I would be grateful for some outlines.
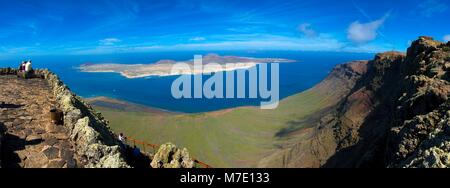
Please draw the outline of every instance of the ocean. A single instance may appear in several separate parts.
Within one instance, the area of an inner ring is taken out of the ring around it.
[[[206,52],[202,51],[192,52],[157,52],[124,54],[102,55],[77,55],[55,56],[24,56],[25,59],[33,59],[33,68],[46,68],[58,74],[63,81],[67,84],[72,91],[81,96],[87,98],[100,96],[104,96],[135,103],[151,107],[169,111],[189,113],[195,113],[212,111],[242,106],[259,106],[261,101],[268,101],[260,98],[252,99],[176,99],[171,96],[171,86],[173,81],[178,78],[177,76],[167,77],[152,77],[133,79],[128,79],[116,73],[87,73],[81,72],[76,68],[80,65],[86,63],[115,63],[130,64],[153,63],[163,59],[170,59],[179,61],[193,59],[193,55],[205,55],[209,53],[215,53],[221,55],[228,55],[263,58],[285,58],[299,61],[295,63],[280,63],[280,99],[282,99],[309,89],[325,78],[335,65],[354,60],[365,60],[372,59],[375,54],[363,53],[314,52],[282,51],[236,51]],[[0,60],[0,67],[17,67],[22,58],[20,57]],[[207,80],[208,76],[205,76],[203,80]]]

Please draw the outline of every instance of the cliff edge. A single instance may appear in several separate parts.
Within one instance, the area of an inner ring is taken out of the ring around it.
[[[444,43],[434,40],[430,37],[421,37],[412,43],[406,54],[398,52],[389,52],[377,54],[375,58],[367,63],[367,71],[355,82],[350,91],[339,103],[318,122],[310,139],[293,147],[285,156],[287,167],[390,167],[394,168],[413,167],[450,167],[450,103],[448,99],[450,92],[450,43]]]

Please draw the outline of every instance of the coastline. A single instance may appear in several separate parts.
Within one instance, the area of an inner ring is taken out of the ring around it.
[[[129,112],[146,113],[154,115],[189,115],[202,114],[217,115],[221,115],[241,109],[258,108],[257,106],[244,106],[234,107],[216,110],[203,112],[198,112],[192,113],[173,111],[154,107],[142,104],[132,102],[120,99],[104,96],[95,96],[97,97],[82,98],[93,106],[99,108],[103,108],[120,111],[125,112]],[[286,98],[287,99],[301,93],[306,92],[305,91],[298,93]]]
[[[175,69],[175,72],[172,72],[172,67],[176,64],[172,65],[163,65],[168,67],[159,68],[161,67],[152,67],[152,64],[146,65],[132,65],[110,64],[105,64],[93,65],[86,67],[77,67],[81,72],[92,73],[117,73],[124,77],[128,79],[133,79],[151,77],[153,76],[158,77],[179,76],[182,75],[189,75],[208,74],[220,72],[237,71],[235,70],[249,69],[255,67],[262,63],[240,63],[235,65],[232,67],[222,67],[217,69],[213,68],[209,68],[200,70],[201,71],[195,70],[190,64],[190,68],[186,69]],[[100,66],[120,66],[123,68],[135,66],[140,66],[140,68],[134,68],[137,69],[152,69],[150,70],[145,70],[141,73],[133,72],[126,70],[100,70],[103,68]],[[160,66],[159,64],[154,66]],[[95,69],[91,69],[95,66]]]
[[[118,73],[125,78],[132,79],[149,77],[154,76],[162,77],[171,76],[186,75],[209,74],[219,72],[235,71],[236,70],[249,69],[261,64],[280,63],[290,63],[297,62],[297,60],[284,59],[280,58],[255,58],[231,56],[208,55],[203,58],[199,68],[193,60],[183,61],[163,60],[150,64],[116,64],[112,63],[98,64],[81,64],[78,68],[81,72],[96,73]]]
[[[95,97],[83,98],[92,105],[96,107],[107,108],[120,111],[131,112],[141,112],[153,114],[168,115],[182,114],[182,112],[171,111],[153,107],[135,103],[123,100],[113,98],[104,96],[98,96],[96,97]]]

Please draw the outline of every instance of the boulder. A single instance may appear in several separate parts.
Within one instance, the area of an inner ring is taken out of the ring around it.
[[[77,122],[74,127],[71,134],[71,139],[77,143],[77,153],[83,156],[87,159],[87,163],[85,167],[92,168],[125,168],[129,167],[125,161],[120,150],[120,146],[108,146],[102,143],[101,135],[90,126],[90,121],[88,117],[84,117]]]
[[[151,167],[154,168],[194,168],[194,162],[186,148],[181,149],[177,148],[174,144],[168,143],[166,144],[161,145],[156,154],[155,154],[151,163]]]
[[[98,134],[93,128],[89,126],[89,119],[90,118],[86,117],[77,121],[77,122],[74,127],[70,136],[72,140],[79,144],[77,146],[80,151],[80,152],[84,152],[87,150],[87,146],[96,143],[97,138]]]
[[[87,149],[85,153],[86,156],[88,160],[88,164],[84,167],[91,168],[126,168],[130,167],[128,165],[123,159],[119,146],[108,146],[100,144],[91,144],[85,149]]]

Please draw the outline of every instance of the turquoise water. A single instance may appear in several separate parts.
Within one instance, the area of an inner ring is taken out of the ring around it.
[[[87,63],[121,63],[125,64],[148,63],[153,63],[159,60],[164,59],[183,60],[192,59],[193,55],[200,54],[204,55],[210,52],[165,52],[161,53],[131,54],[97,55],[83,56],[40,56],[22,57],[32,59],[34,68],[47,68],[58,74],[63,81],[77,94],[83,97],[105,96],[136,103],[156,108],[172,111],[192,113],[211,111],[241,106],[255,105],[259,105],[262,99],[174,99],[171,94],[171,88],[172,82],[179,77],[154,77],[134,79],[128,79],[117,74],[113,73],[86,73],[80,72],[76,69],[80,64]],[[280,64],[280,98],[284,98],[303,91],[315,85],[325,78],[335,65],[354,60],[372,59],[375,54],[351,53],[300,52],[285,51],[279,52],[229,52],[213,52],[222,55],[233,55],[251,57],[284,58],[298,60],[298,63],[292,63]],[[17,67],[22,58],[11,58],[8,60],[0,60],[0,67]],[[209,77],[205,76],[204,81]]]

